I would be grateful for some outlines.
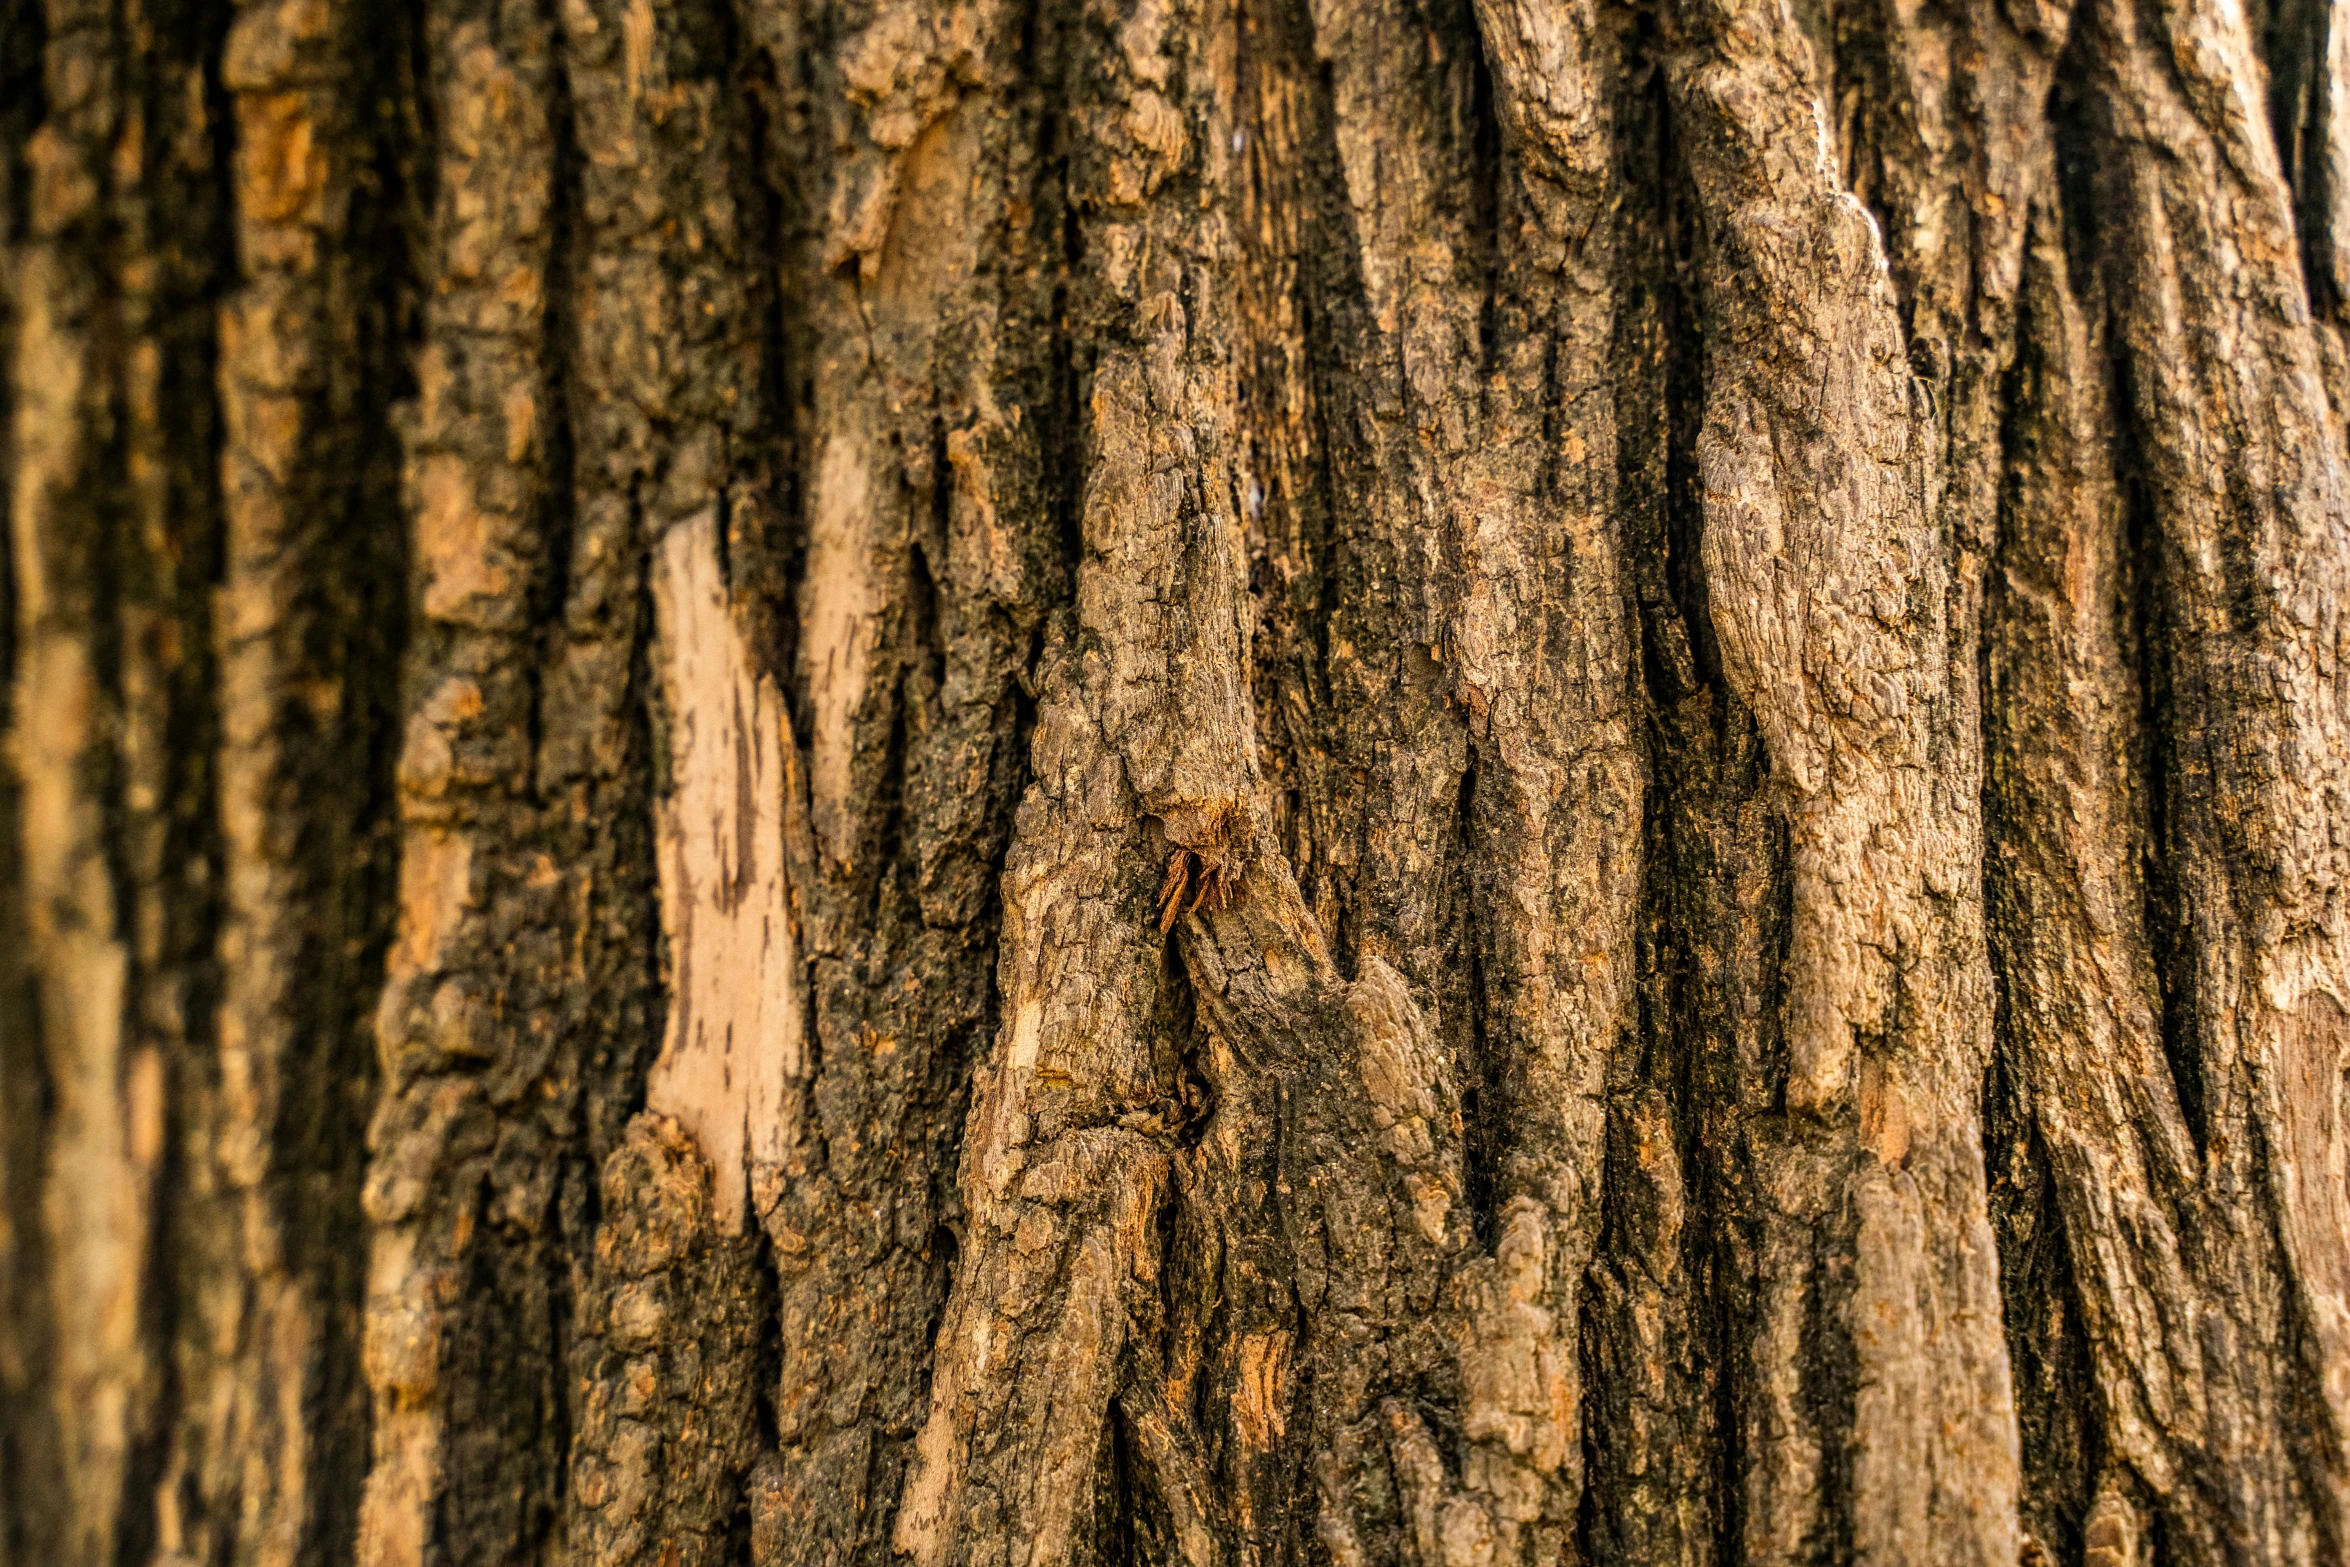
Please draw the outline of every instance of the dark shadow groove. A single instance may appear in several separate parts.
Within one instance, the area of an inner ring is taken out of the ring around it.
[[[574,371],[581,349],[577,304],[579,254],[587,240],[580,214],[584,166],[562,21],[554,0],[544,0],[544,26],[553,45],[547,75],[551,149],[543,317],[537,359],[540,405],[548,410],[539,516],[541,558],[525,604],[536,649],[527,671],[527,775],[542,810],[549,804],[541,774],[549,671],[559,665],[566,639],[566,615],[578,514],[577,446]]]
[[[2270,4],[2249,6],[2255,26],[2255,41],[2267,66],[2268,124],[2290,195],[2303,281],[2312,313],[2322,319],[2338,314],[2342,303],[2336,283],[2331,211],[2334,200],[2326,148],[2332,105],[2326,71],[2331,29],[2330,7],[2325,0],[2271,0]]]
[[[2161,1042],[2183,1118],[2199,1156],[2208,1148],[2207,1082],[2197,1021],[2197,966],[2179,876],[2182,848],[2172,803],[2183,740],[2177,731],[2174,686],[2177,664],[2161,651],[2177,645],[2166,611],[2162,581],[2168,556],[2146,480],[2126,362],[2117,362],[2113,407],[2120,411],[2116,468],[2124,500],[2125,546],[2121,565],[2128,585],[2126,639],[2139,676],[2139,732],[2144,753],[2135,771],[2144,784],[2149,852],[2141,880],[2145,891],[2144,921],[2160,986]]]
[[[1615,361],[1619,476],[1626,556],[1638,605],[1640,731],[1648,782],[1643,794],[1636,1028],[1625,1059],[1611,1065],[1602,1234],[1585,1290],[1584,1341],[1586,1489],[1577,1525],[1582,1560],[1740,1560],[1742,1459],[1734,1400],[1739,1306],[1734,1294],[1740,1128],[1737,1070],[1726,1046],[1737,998],[1722,984],[1730,913],[1719,891],[1726,878],[1762,872],[1737,861],[1737,810],[1754,785],[1746,769],[1753,738],[1721,677],[1700,553],[1704,521],[1695,454],[1703,417],[1706,347],[1694,288],[1702,234],[1665,87],[1661,17],[1642,7],[1627,18],[1627,49],[1638,73],[1627,91],[1619,177],[1628,193]],[[1635,1115],[1653,1115],[1661,1102],[1668,1119],[1687,1221],[1662,1257],[1681,1314],[1670,1391],[1677,1471],[1663,1476],[1633,1471],[1607,1421],[1626,1418],[1611,1403],[1619,1374],[1605,1357],[1607,1271],[1633,1288],[1651,1264],[1635,1250]]]
[[[2034,1111],[2031,1067],[2014,1010],[2009,975],[2024,912],[2012,889],[2018,861],[2006,846],[2031,840],[2004,779],[2010,720],[2003,722],[1996,656],[2018,624],[2012,584],[2028,573],[2015,555],[2018,455],[2023,449],[2024,390],[2040,378],[2039,345],[2046,340],[2034,319],[2028,291],[2018,311],[2015,358],[1998,386],[2001,525],[1985,577],[1978,656],[1979,734],[1984,763],[1981,802],[1985,839],[1983,889],[1993,1001],[1992,1052],[1983,1077],[1981,1134],[1989,1219],[1999,1255],[2003,1330],[2011,1364],[2021,1442],[2020,1512],[2027,1560],[2070,1562],[2081,1556],[2081,1525],[2098,1468],[2099,1423],[2086,1415],[2096,1400],[2053,1174]],[[2027,640],[2008,656],[2031,655]]]
[[[414,357],[420,333],[420,164],[419,81],[411,74],[421,51],[422,19],[401,7],[355,10],[345,46],[353,77],[375,90],[353,96],[354,190],[346,253],[332,296],[351,313],[349,342],[335,344],[330,404],[347,422],[306,457],[329,491],[320,510],[327,581],[313,658],[344,688],[335,725],[304,764],[299,798],[332,804],[342,814],[306,849],[321,920],[301,966],[312,986],[298,1001],[294,1039],[315,1042],[311,1057],[288,1062],[276,1142],[294,1168],[326,1177],[292,1179],[282,1220],[293,1265],[315,1278],[324,1339],[311,1424],[322,1446],[305,1545],[323,1560],[343,1560],[355,1547],[370,1445],[371,1401],[361,1360],[360,1325],[367,1278],[361,1198],[366,1140],[379,1080],[371,1021],[393,935],[398,853],[395,770],[403,737],[402,678],[408,644],[409,539],[401,490],[402,453],[391,410],[415,392]]]
[[[1996,993],[1995,1033],[2000,1041],[1984,1086],[1984,1135],[1990,1219],[1999,1254],[2003,1317],[2013,1374],[2022,1459],[2021,1521],[2048,1561],[2080,1561],[2082,1524],[2105,1464],[2094,1377],[2051,1167],[2006,1041],[2011,1037],[2003,986]]]
[[[2112,317],[2114,293],[2129,286],[2117,273],[2110,291],[2104,276],[2115,264],[2104,247],[2105,227],[2095,215],[2110,209],[2099,161],[2110,140],[2088,55],[2090,30],[2076,27],[2058,69],[2050,106],[2069,279],[2077,296],[2104,313],[2109,405],[2115,413],[2114,468],[2123,499],[2125,536],[2120,562],[2126,588],[2125,654],[2138,675],[2140,753],[2134,770],[2145,791],[2147,857],[2140,876],[2145,898],[2143,918],[2160,987],[2161,1041],[2184,1121],[2199,1155],[2208,1145],[2204,1064],[2196,1030],[2195,963],[2179,877],[2179,825],[2174,819],[2173,796],[2191,737],[2179,733],[2178,661],[2165,653],[2177,644],[2166,607],[2170,550],[2147,479],[2152,470],[2122,322]]]
[[[1457,1069],[1463,1130],[1463,1192],[1478,1250],[1491,1255],[1498,1241],[1502,1196],[1497,1181],[1510,1137],[1512,1098],[1507,1072],[1489,1035],[1489,1015],[1494,1001],[1488,994],[1484,962],[1487,921],[1481,917],[1479,802],[1480,757],[1476,741],[1469,741],[1459,784],[1455,822],[1462,863],[1461,892],[1464,918],[1459,947],[1467,965],[1468,1038]]]
[[[7,1266],[0,1268],[0,1334],[16,1351],[0,1360],[0,1561],[16,1564],[59,1559],[61,1550],[63,1467],[45,1372],[55,1359],[55,1323],[40,1283],[50,1274],[38,1200],[46,1138],[55,1112],[55,1085],[47,1070],[34,977],[26,960],[30,943],[23,889],[21,804],[15,768],[0,766],[0,1196],[8,1205],[0,1220],[8,1237]],[[0,202],[0,244],[12,249],[25,238],[29,220],[24,143],[45,118],[46,7],[37,0],[0,0]],[[0,439],[0,712],[12,715],[17,687],[17,579],[14,442]],[[0,368],[17,363],[19,330],[12,289],[0,289]],[[15,429],[15,377],[0,372],[0,430]]]
[[[225,883],[218,775],[220,732],[213,598],[225,575],[224,516],[219,485],[227,437],[219,399],[219,306],[236,281],[232,191],[233,119],[221,73],[231,7],[195,2],[156,16],[163,41],[140,85],[143,113],[157,132],[146,145],[139,192],[149,202],[163,288],[150,327],[158,353],[158,435],[167,486],[164,554],[147,565],[151,606],[176,628],[177,656],[166,663],[164,883],[153,890],[166,932],[153,983],[171,992],[186,1030],[166,1059],[166,1127],[158,1176],[155,1248],[147,1288],[156,1295],[155,1342],[176,1348],[183,1301],[205,1282],[192,1236],[220,1219],[200,1206],[190,1153],[209,1129],[188,1124],[187,1106],[210,1102],[218,1054],[219,944]],[[178,1354],[166,1355],[148,1450],[139,1456],[130,1483],[143,1502],[156,1498],[185,1399]],[[329,1436],[309,1494],[312,1531],[329,1519],[355,1526],[358,1461]],[[193,130],[166,61],[196,75],[209,142],[209,180],[188,180],[165,150]],[[240,1536],[234,1518],[207,1517],[212,1502],[193,1475],[184,1475],[173,1501],[226,1551]],[[357,1347],[330,1325],[322,1358],[325,1381],[356,1369]],[[126,1529],[119,1542],[126,1562],[150,1547]],[[356,1168],[339,1171],[356,1191]],[[337,1299],[331,1274],[324,1293]]]
[[[1478,319],[1480,384],[1490,384],[1501,350],[1501,302],[1510,258],[1502,227],[1510,204],[1506,192],[1502,137],[1491,70],[1481,33],[1472,20],[1462,31],[1470,78],[1469,112],[1471,117],[1470,158],[1472,169],[1469,229],[1478,239],[1478,253],[1471,262],[1485,281]]]
[[[755,45],[743,12],[744,0],[720,0],[725,50],[738,62],[733,87],[742,105],[740,186],[748,223],[748,262],[756,270],[752,292],[760,323],[756,398],[764,420],[759,449],[741,455],[744,468],[760,479],[751,502],[735,509],[727,545],[728,580],[749,617],[754,654],[776,677],[791,713],[795,737],[808,736],[811,716],[792,676],[798,656],[799,603],[806,566],[809,457],[804,447],[811,414],[806,337],[808,312],[797,286],[806,244],[807,198],[796,182],[804,176],[792,137],[800,127],[793,90],[784,80],[784,68],[765,48]],[[768,585],[759,593],[742,591],[752,582]]]

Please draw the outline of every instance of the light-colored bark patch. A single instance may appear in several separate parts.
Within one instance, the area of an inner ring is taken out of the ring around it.
[[[852,818],[852,768],[856,742],[855,721],[871,662],[874,617],[882,599],[871,577],[868,556],[872,481],[861,445],[849,436],[835,435],[825,444],[816,485],[802,631],[802,663],[814,713],[810,771],[812,813],[818,840],[828,860],[847,862],[846,825]]]
[[[69,328],[53,301],[66,290],[60,271],[44,258],[26,266],[18,286],[20,334],[12,370],[20,403],[13,422],[13,581],[18,641],[8,755],[20,786],[22,885],[41,1030],[40,1057],[51,1097],[41,1216],[51,1259],[50,1306],[64,1328],[50,1375],[75,1521],[62,1535],[93,1561],[114,1545],[113,1513],[130,1460],[134,1426],[152,1371],[140,1328],[153,1163],[141,1163],[133,1092],[140,1060],[124,1035],[132,967],[106,853],[107,818],[92,762],[103,754],[108,720],[92,628],[74,606],[68,581],[51,579],[82,523],[68,501],[86,458],[72,432],[86,384],[87,340]]]
[[[784,1140],[783,1101],[786,1081],[804,1069],[795,946],[784,857],[784,815],[791,737],[776,684],[755,669],[742,629],[730,607],[717,556],[717,515],[711,510],[676,526],[662,542],[656,561],[654,591],[669,728],[670,787],[659,808],[658,866],[663,926],[668,941],[670,1004],[663,1048],[648,1080],[647,1105],[687,1128],[714,1172],[716,1220],[729,1234],[742,1232],[750,1171],[780,1164]]]

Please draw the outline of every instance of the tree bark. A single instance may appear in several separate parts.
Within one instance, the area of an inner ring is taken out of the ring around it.
[[[2318,0],[1947,0],[417,0],[5,0],[0,5],[0,690],[0,1567],[1073,1567],[1077,1564],[2336,1564],[2350,1562],[2350,208],[2350,39]]]

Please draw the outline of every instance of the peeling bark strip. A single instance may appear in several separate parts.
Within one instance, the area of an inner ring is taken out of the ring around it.
[[[0,34],[0,1567],[233,1564],[1344,1563],[2337,1563],[2350,1551],[2350,867],[2341,605],[2350,568],[2347,39],[2323,5],[1724,0],[435,0],[411,12],[325,0],[11,0]]]
[[[714,1222],[727,1233],[741,1233],[749,1189],[773,1187],[787,1137],[785,1083],[804,1074],[799,987],[784,851],[785,767],[793,744],[772,679],[755,673],[720,579],[714,513],[706,512],[675,527],[656,553],[653,591],[665,677],[672,785],[660,814],[663,925],[671,962],[667,1035],[645,1086],[648,1108],[671,1116],[689,1131],[715,1177]]]

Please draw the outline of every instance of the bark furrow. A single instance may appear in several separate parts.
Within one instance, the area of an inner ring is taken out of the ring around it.
[[[2336,1562],[2350,1549],[2349,735],[2343,725],[2346,39],[2323,4],[1976,0],[427,0],[0,0],[0,1564],[1102,1563]]]

